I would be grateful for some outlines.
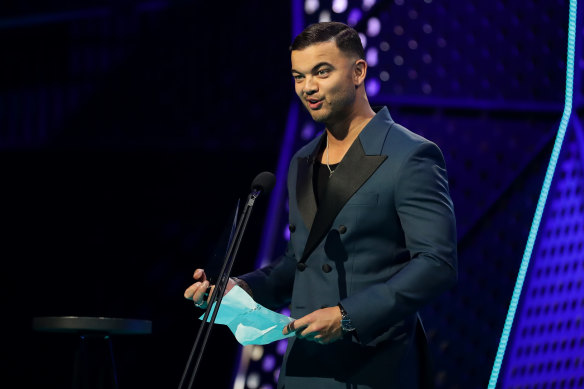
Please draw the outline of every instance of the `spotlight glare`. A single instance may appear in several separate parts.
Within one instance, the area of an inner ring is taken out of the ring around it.
[[[310,15],[316,12],[319,8],[320,7],[319,0],[306,0],[305,2],[304,9],[306,14]]]
[[[373,67],[377,65],[378,63],[378,52],[376,48],[375,47],[371,47],[367,50],[366,55],[366,60],[369,66]]]
[[[347,20],[347,24],[351,26],[355,26],[361,19],[362,18],[362,14],[361,10],[357,8],[353,8],[349,13]]]
[[[378,18],[374,17],[371,17],[368,21],[367,30],[367,34],[371,37],[377,36],[379,33],[381,28],[381,24]]]
[[[251,389],[255,389],[259,387],[261,381],[260,376],[259,374],[254,372],[249,374],[246,381],[246,385]]]
[[[319,16],[319,22],[330,22],[331,20],[331,16],[329,11],[326,10],[322,10]]]
[[[333,0],[332,8],[333,12],[338,13],[342,13],[346,11],[348,4],[347,0]]]
[[[259,361],[262,357],[264,353],[264,347],[260,345],[255,345],[252,350],[251,355],[251,359],[255,361]]]
[[[375,4],[376,2],[376,0],[363,0],[362,9],[366,11],[370,10]]]
[[[379,93],[380,87],[380,82],[376,79],[372,78],[366,82],[366,86],[367,94],[373,96],[377,95]]]
[[[276,360],[274,356],[270,354],[264,357],[262,361],[262,368],[265,372],[269,372],[273,371],[276,365]]]

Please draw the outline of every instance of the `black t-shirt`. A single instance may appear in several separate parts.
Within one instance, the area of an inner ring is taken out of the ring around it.
[[[319,162],[315,162],[314,166],[313,177],[313,184],[314,192],[316,200],[317,208],[319,205],[320,201],[324,196],[326,189],[327,184],[330,177],[330,173],[327,165]],[[334,171],[338,165],[338,164],[330,164],[330,168]]]

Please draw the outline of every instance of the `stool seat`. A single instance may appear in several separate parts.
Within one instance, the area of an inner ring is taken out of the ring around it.
[[[148,320],[130,319],[121,318],[99,317],[58,316],[50,316],[46,317],[35,317],[33,320],[33,329],[37,331],[48,332],[60,332],[86,334],[127,335],[138,335],[151,334],[152,330],[152,322]]]
[[[33,329],[40,332],[69,333],[79,337],[80,341],[76,352],[72,384],[74,389],[118,389],[117,367],[114,358],[112,335],[139,335],[152,334],[152,322],[148,320],[102,317],[57,316],[33,317]]]

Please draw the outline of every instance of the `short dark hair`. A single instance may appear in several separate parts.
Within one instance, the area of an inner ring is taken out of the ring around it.
[[[359,35],[356,30],[343,23],[337,22],[320,22],[308,26],[294,39],[290,47],[290,51],[295,50],[301,50],[314,44],[323,42],[334,41],[339,49],[344,52],[356,55],[361,59],[365,59],[364,50]]]

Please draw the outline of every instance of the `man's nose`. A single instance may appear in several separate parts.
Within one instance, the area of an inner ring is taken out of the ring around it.
[[[311,95],[317,92],[318,88],[317,84],[314,79],[313,77],[307,77],[303,87],[303,92],[307,95]]]

